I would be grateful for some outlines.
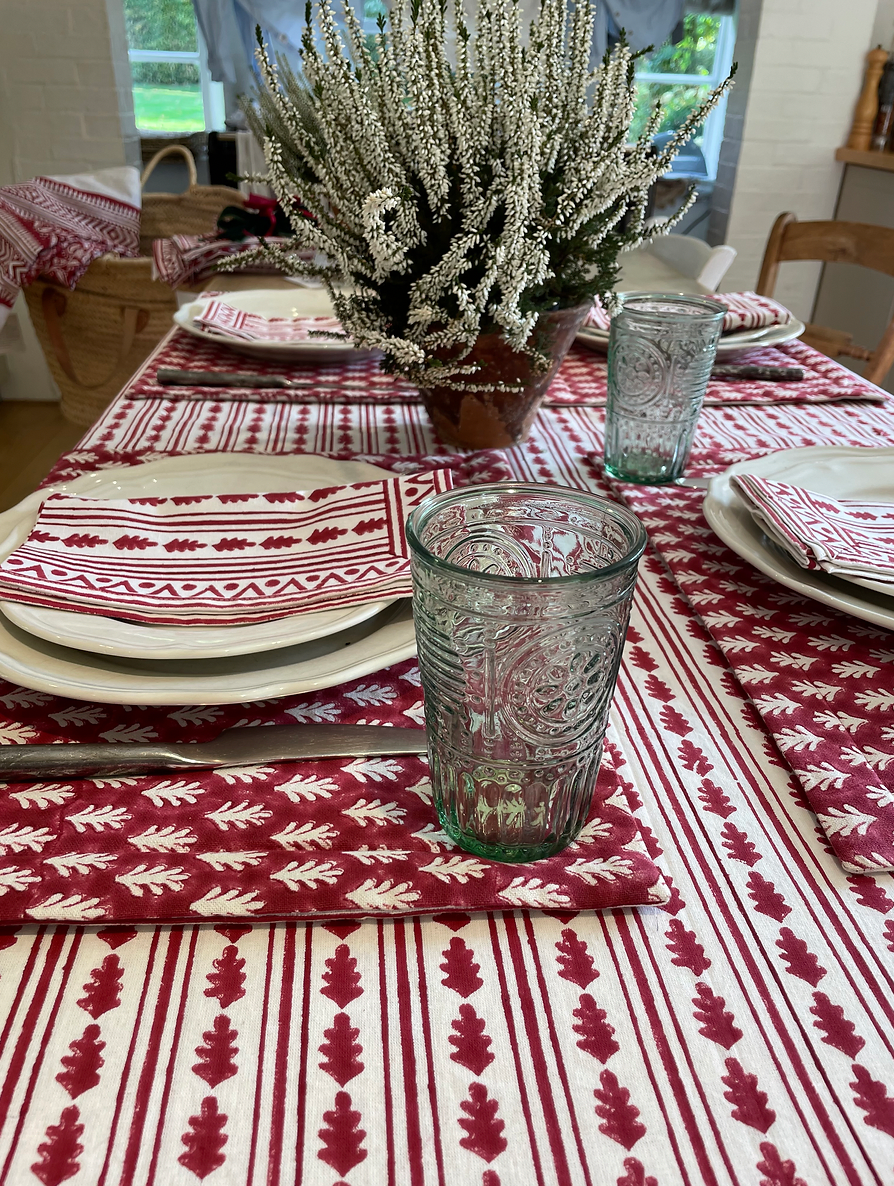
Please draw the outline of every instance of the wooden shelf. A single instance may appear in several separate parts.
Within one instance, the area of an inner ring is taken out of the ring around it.
[[[894,152],[888,151],[866,151],[843,147],[836,150],[835,159],[841,162],[884,171],[894,172]]]

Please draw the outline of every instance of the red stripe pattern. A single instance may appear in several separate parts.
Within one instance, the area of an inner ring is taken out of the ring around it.
[[[1,933],[0,1181],[131,1183],[474,1183],[482,1186],[800,1183],[858,1186],[888,1181],[894,1152],[894,893],[889,874],[849,875],[827,847],[791,769],[717,645],[725,630],[670,572],[679,538],[702,523],[697,494],[679,490],[671,531],[652,530],[655,549],[644,559],[612,721],[628,796],[643,801],[641,840],[668,880],[668,901],[642,910],[579,914],[567,908],[477,916],[454,907],[420,918],[253,924],[243,919],[175,925],[11,926]],[[108,462],[107,444],[154,438],[148,449],[227,448],[282,452],[310,442],[328,452],[443,454],[408,408],[307,409],[307,417],[283,420],[281,408],[252,404],[227,423],[171,418],[119,402],[66,465]],[[699,426],[693,465],[705,471],[775,448],[827,443],[894,444],[894,417],[882,407],[707,408]],[[583,407],[542,412],[529,443],[503,455],[516,477],[600,489],[601,416]],[[772,587],[743,566],[711,577],[742,587],[737,602],[780,613]],[[19,729],[61,710],[23,689],[2,690]],[[891,659],[878,657],[876,674],[838,678],[863,693],[882,688]],[[718,561],[711,536],[698,534],[697,560],[706,568]],[[824,612],[816,637],[860,625]]]

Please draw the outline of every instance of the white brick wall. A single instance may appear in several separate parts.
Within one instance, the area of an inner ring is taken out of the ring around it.
[[[0,0],[0,186],[43,174],[64,174],[129,163],[139,165],[139,141],[134,124],[122,0]],[[26,353],[6,355],[7,369],[0,392],[4,399],[58,399],[58,395],[27,317],[24,300],[15,307],[25,335]]]
[[[752,0],[741,0],[740,30],[753,39],[753,60],[745,62],[747,102],[731,106],[733,118],[728,125],[729,142],[722,157],[716,194],[718,212],[713,225],[715,229],[727,218],[723,238],[740,252],[724,282],[732,291],[755,285],[767,237],[777,214],[788,209],[804,220],[833,217],[843,167],[834,161],[834,152],[847,138],[854,104],[861,86],[864,56],[871,46],[877,15],[885,25],[889,9],[894,16],[894,0],[763,0],[761,7]],[[783,266],[776,294],[802,318],[810,317],[820,266],[798,262]],[[735,148],[740,151],[735,169]]]

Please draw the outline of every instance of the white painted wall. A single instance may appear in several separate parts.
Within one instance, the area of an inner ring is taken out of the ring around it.
[[[0,186],[44,174],[58,175],[129,163],[140,164],[139,140],[134,123],[122,0],[0,0]],[[29,320],[23,299],[15,306],[26,342],[26,352],[6,355],[0,391],[4,399],[59,399]]]
[[[846,141],[854,104],[861,88],[865,53],[873,44],[877,16],[886,28],[889,14],[894,26],[894,0],[762,0],[742,0],[740,22],[755,22],[752,60],[746,63],[747,97],[742,88],[738,111],[731,98],[732,117],[718,180],[717,213],[711,225],[715,242],[719,232],[739,253],[723,284],[731,290],[749,289],[755,285],[768,233],[778,213],[791,209],[800,219],[824,219],[833,217],[843,169],[834,159],[834,151]],[[783,266],[776,295],[802,319],[810,319],[820,266],[809,263],[792,263]]]

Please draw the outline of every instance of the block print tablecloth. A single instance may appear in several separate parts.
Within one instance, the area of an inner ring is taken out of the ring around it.
[[[415,920],[253,925],[238,917],[216,925],[23,927],[2,934],[0,1067],[0,1174],[7,1182],[380,1184],[674,1186],[678,1183],[769,1186],[886,1183],[894,1163],[894,892],[889,875],[848,875],[826,845],[794,775],[699,617],[657,553],[645,558],[612,722],[629,782],[649,813],[644,842],[667,874],[670,898],[663,906],[595,914],[562,910],[477,916],[454,910]],[[441,453],[424,421],[402,409],[240,406],[216,413],[118,405],[90,432],[74,464],[102,464],[108,448]],[[894,419],[883,407],[802,407],[706,410],[701,421],[697,454],[723,464],[750,452],[846,439],[869,445],[894,442]],[[588,459],[601,449],[600,415],[582,407],[542,412],[528,445],[505,453],[514,475],[592,488],[599,484]],[[700,512],[686,491],[678,491],[694,524]],[[854,674],[854,686],[869,691],[880,680]]]
[[[156,374],[159,367],[206,372],[243,372],[287,378],[305,385],[300,389],[279,389],[276,399],[297,403],[341,403],[348,395],[354,403],[420,404],[419,391],[402,379],[383,374],[375,357],[336,366],[324,364],[285,365],[282,361],[253,358],[213,341],[205,341],[176,329],[159,346],[136,375],[127,392],[134,398],[173,401],[204,395],[212,403],[216,394],[206,388],[158,384]],[[800,366],[806,374],[803,380],[795,382],[711,379],[706,394],[706,405],[738,405],[836,402],[841,400],[883,402],[887,393],[798,340],[780,347],[756,349],[726,361],[773,366]],[[607,398],[606,354],[575,344],[545,396],[544,406],[604,406]],[[239,396],[245,402],[262,402],[270,400],[270,391],[223,388],[220,396]]]

